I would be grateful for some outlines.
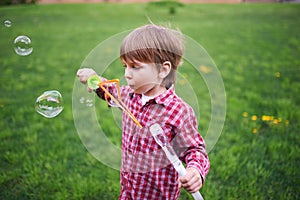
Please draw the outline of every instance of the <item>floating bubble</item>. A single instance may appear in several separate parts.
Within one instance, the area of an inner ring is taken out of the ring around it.
[[[22,56],[26,56],[32,53],[33,49],[32,47],[30,38],[26,36],[22,35],[17,37],[16,37],[14,41],[14,49],[17,54]]]
[[[12,24],[10,20],[5,20],[4,23],[5,27],[11,27]]]
[[[85,105],[88,107],[92,107],[93,105],[93,100],[89,99],[84,99],[86,98],[82,97],[79,99],[79,102],[82,104],[87,103]]]
[[[86,102],[86,106],[88,107],[92,107],[93,105],[93,100],[91,100],[87,99]]]
[[[79,101],[80,101],[81,104],[83,104],[85,100],[84,96],[83,98],[82,96]]]
[[[63,99],[61,93],[55,90],[50,90],[52,91],[46,91],[36,99],[35,108],[37,112],[47,118],[52,118],[56,116],[61,113],[64,107],[63,106]]]

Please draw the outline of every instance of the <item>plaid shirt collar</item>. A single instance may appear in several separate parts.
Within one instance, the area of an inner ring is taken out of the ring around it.
[[[144,106],[148,105],[148,104],[153,102],[153,101],[157,104],[164,105],[162,106],[167,106],[171,100],[176,96],[174,86],[173,84],[168,90],[161,94],[157,96],[152,99],[149,100]],[[141,94],[131,93],[129,94],[132,100],[135,99],[138,104],[142,105],[142,99],[141,101],[142,96]]]

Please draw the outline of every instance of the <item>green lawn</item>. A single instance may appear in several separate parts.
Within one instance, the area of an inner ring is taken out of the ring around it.
[[[1,69],[0,82],[0,199],[117,199],[119,194],[119,172],[101,163],[88,152],[82,143],[75,128],[72,113],[72,93],[76,72],[90,51],[102,41],[115,34],[135,28],[148,22],[148,17],[155,23],[170,23],[195,40],[205,48],[216,64],[222,76],[226,90],[227,102],[226,121],[220,138],[210,154],[211,168],[204,186],[201,192],[205,199],[300,199],[299,187],[300,183],[300,135],[300,109],[300,56],[300,4],[247,4],[211,5],[143,4],[99,4],[35,5],[0,7],[0,65]],[[52,89],[60,90],[65,101],[63,113],[52,119],[44,118],[36,112],[34,106],[36,98],[43,92]],[[205,135],[210,118],[210,98],[204,83],[187,68],[182,67],[179,72],[187,75],[193,86],[200,88],[195,91],[200,103],[201,117],[198,129]],[[14,53],[13,42],[16,37],[25,34],[32,39],[33,52],[28,56],[22,57]],[[109,137],[115,144],[120,144],[119,130],[107,121]],[[192,199],[183,189],[180,199]],[[6,19],[12,22],[12,27],[3,26]],[[111,78],[120,72],[107,72]]]

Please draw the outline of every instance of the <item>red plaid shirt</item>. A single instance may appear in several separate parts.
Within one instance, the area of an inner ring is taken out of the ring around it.
[[[168,139],[182,161],[186,163],[186,167],[195,167],[200,173],[203,181],[204,181],[210,167],[210,163],[205,148],[205,142],[197,130],[198,124],[194,113],[191,107],[175,94],[173,86],[162,94],[149,101],[144,105],[142,105],[142,95],[133,93],[133,90],[126,86],[121,87],[121,95],[124,102],[143,127],[141,130],[125,112],[123,112],[122,125],[122,167],[120,176],[121,188],[120,200],[127,200],[131,199],[136,200],[144,199],[151,200],[171,200],[178,199],[180,192],[178,185],[178,175],[176,171],[165,155],[160,146],[156,143],[149,130],[150,126],[155,123],[159,123]],[[97,95],[103,99],[103,92],[97,90]],[[114,88],[108,88],[114,94]]]

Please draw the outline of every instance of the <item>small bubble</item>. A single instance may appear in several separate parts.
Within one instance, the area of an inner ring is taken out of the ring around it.
[[[63,99],[61,93],[55,90],[50,90],[52,91],[46,91],[36,99],[35,107],[37,112],[43,116],[47,118],[51,118],[55,117],[62,112],[63,108]]]
[[[11,27],[12,24],[10,20],[5,20],[4,23],[5,27]]]
[[[85,99],[84,97],[81,97],[79,101],[82,105],[83,104]]]
[[[93,105],[93,100],[87,99],[86,102],[86,106],[88,107],[92,107]]]
[[[91,103],[87,103],[86,106],[88,107],[92,107],[94,105]]]
[[[22,35],[17,37],[16,37],[14,41],[14,49],[17,54],[22,56],[26,56],[32,53],[33,49],[32,47],[30,38],[26,36]]]

